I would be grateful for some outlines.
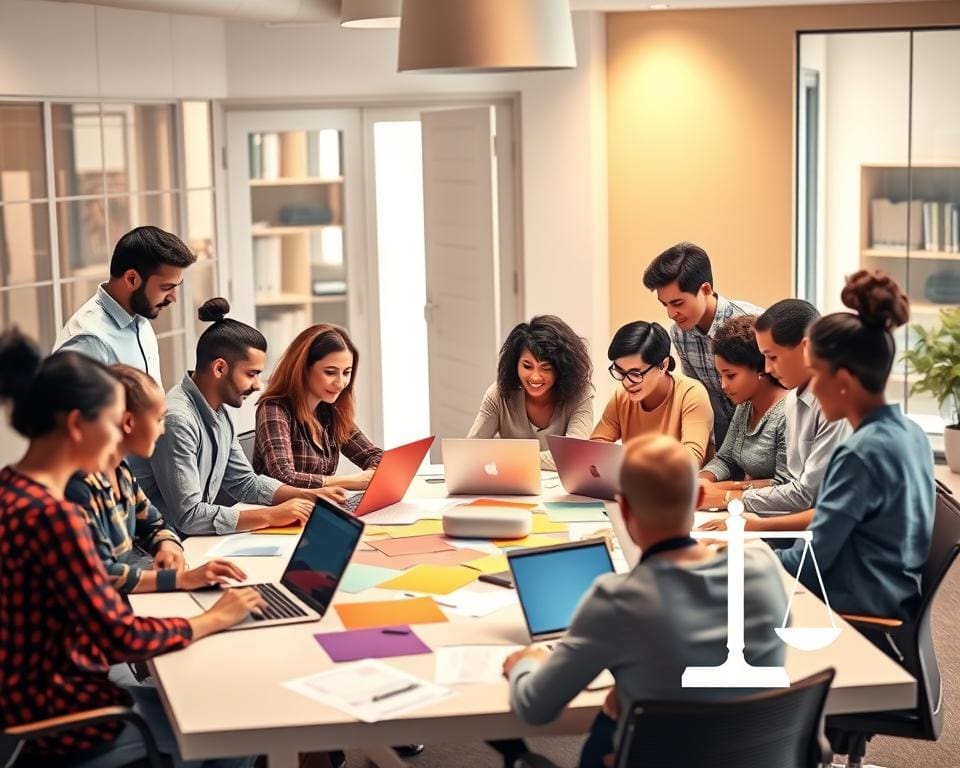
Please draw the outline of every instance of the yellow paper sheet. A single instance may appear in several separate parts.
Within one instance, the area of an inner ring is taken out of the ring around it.
[[[251,531],[255,534],[280,535],[298,535],[302,532],[303,528],[300,524],[282,527],[270,527]]]
[[[412,524],[406,525],[374,526],[366,526],[365,533],[370,534],[374,532],[381,533],[385,533],[392,538],[404,538],[409,537],[443,533],[442,520],[423,519]]]
[[[504,555],[489,555],[484,557],[464,563],[465,566],[484,574],[489,574],[498,573],[509,570],[507,559]]]
[[[531,510],[537,507],[537,503],[508,501],[500,499],[492,499],[483,498],[457,505],[460,507],[478,507],[478,506],[507,508],[516,509],[527,509]]]
[[[546,514],[532,514],[532,525],[531,534],[564,533],[569,532],[569,526],[565,523],[552,521]]]
[[[562,543],[566,540],[550,534],[546,534],[536,533],[520,539],[513,539],[497,540],[492,543],[501,548],[520,547],[530,548],[535,547],[550,546]]]
[[[401,575],[377,586],[382,589],[393,589],[412,592],[435,594],[448,594],[476,580],[480,575],[478,571],[462,566],[444,566],[421,564],[407,570]]]

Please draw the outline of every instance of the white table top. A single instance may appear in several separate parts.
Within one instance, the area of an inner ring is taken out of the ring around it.
[[[332,610],[319,622],[223,633],[202,640],[184,650],[157,657],[152,663],[158,687],[177,731],[183,758],[190,759],[283,750],[287,752],[418,742],[452,742],[551,733],[585,733],[606,693],[602,691],[581,693],[554,723],[545,727],[525,726],[510,713],[506,682],[455,686],[458,694],[438,704],[389,721],[367,724],[281,686],[283,682],[328,669],[333,665],[312,635],[342,629],[338,614]],[[831,665],[837,673],[827,704],[828,713],[893,709],[912,706],[917,692],[914,679],[837,616],[840,638],[822,651],[804,652],[787,647],[785,669],[795,681]],[[480,620],[450,614],[448,623],[416,625],[416,632],[430,647],[468,643],[526,643],[528,639],[518,603]],[[164,617],[198,615],[199,607],[183,592],[130,595],[137,614]],[[794,600],[792,625],[823,626],[828,623],[824,604],[805,590]],[[236,559],[252,581],[277,581],[282,573],[286,557]],[[427,680],[434,680],[434,655],[419,655],[382,660]],[[189,566],[199,565],[217,537],[194,537],[184,543]],[[339,593],[334,602],[365,601],[394,598],[397,592],[373,588],[357,595]],[[406,499],[445,496],[445,487],[416,479]],[[553,480],[544,480],[544,498],[568,498]],[[584,531],[602,528],[602,524],[571,525],[571,538]],[[504,589],[477,581],[469,588],[480,591]],[[783,573],[789,589],[793,576]]]

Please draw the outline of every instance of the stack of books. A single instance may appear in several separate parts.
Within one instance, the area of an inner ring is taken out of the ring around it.
[[[923,235],[924,249],[929,251],[960,252],[960,203],[930,201],[923,204]]]

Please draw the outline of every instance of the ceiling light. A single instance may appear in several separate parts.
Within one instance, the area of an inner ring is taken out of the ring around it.
[[[341,0],[341,26],[353,28],[396,28],[400,26],[401,6],[401,0]]]
[[[398,71],[451,72],[452,73],[568,69],[576,67],[572,21],[568,0],[403,0],[399,44]]]

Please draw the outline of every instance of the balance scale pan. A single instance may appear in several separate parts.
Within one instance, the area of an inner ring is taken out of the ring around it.
[[[835,627],[779,627],[775,629],[778,636],[788,645],[801,651],[813,651],[822,649],[830,645],[839,637],[841,630]]]

